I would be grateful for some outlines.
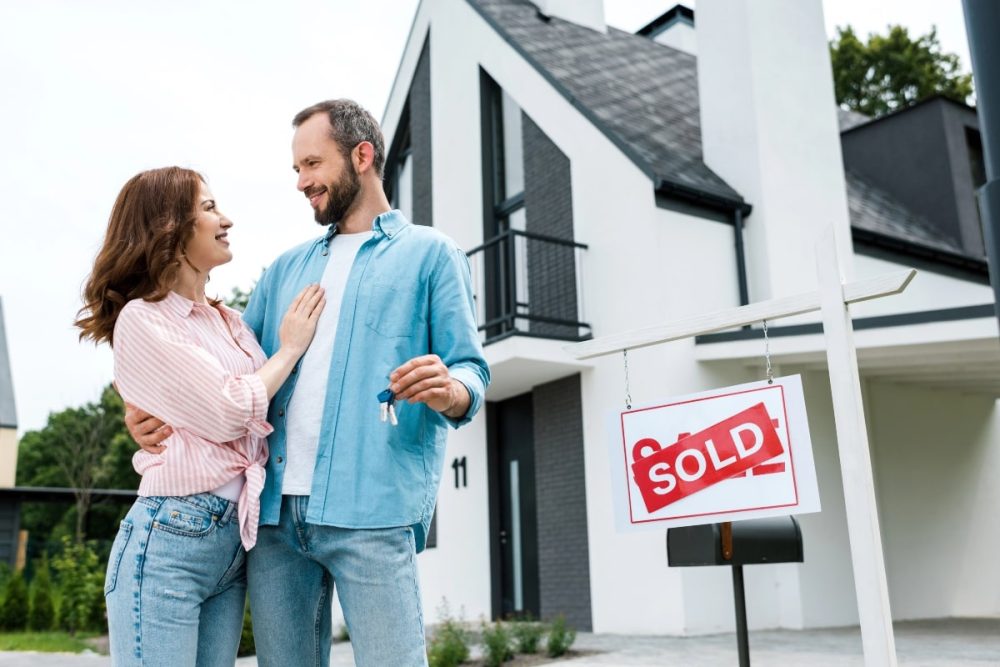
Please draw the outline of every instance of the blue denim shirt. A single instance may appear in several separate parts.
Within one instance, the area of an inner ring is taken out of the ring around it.
[[[443,467],[447,429],[468,423],[481,407],[490,376],[477,333],[469,264],[465,253],[450,239],[434,229],[412,225],[395,209],[374,219],[373,236],[360,247],[349,274],[338,321],[307,516],[309,523],[350,528],[414,527],[418,551],[423,550]],[[286,252],[267,269],[253,291],[243,317],[269,357],[279,348],[278,330],[288,305],[305,285],[320,282],[327,260],[331,233]],[[377,394],[388,387],[390,372],[412,357],[436,353],[468,390],[472,402],[465,417],[454,421],[421,404],[396,403],[399,426],[380,421]],[[270,453],[261,501],[261,525],[276,525],[279,519],[282,481],[286,460],[286,413],[297,378],[297,368],[272,399],[267,417],[274,429],[268,440]]]

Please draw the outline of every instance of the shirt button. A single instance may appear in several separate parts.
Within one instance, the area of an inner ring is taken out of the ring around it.
[[[291,372],[293,374],[297,373],[297,367],[298,366],[292,368]]]
[[[277,456],[275,460],[279,464],[283,462],[283,457],[281,456]]]
[[[284,409],[279,409],[278,414],[279,417],[283,417],[284,415]]]

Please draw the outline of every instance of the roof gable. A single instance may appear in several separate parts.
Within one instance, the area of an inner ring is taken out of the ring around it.
[[[469,4],[518,52],[659,186],[661,180],[671,188],[702,193],[737,205],[743,202],[742,196],[704,164],[702,153],[696,63],[693,56],[642,37],[611,28],[604,34],[557,18],[544,18],[528,0],[468,0]]]

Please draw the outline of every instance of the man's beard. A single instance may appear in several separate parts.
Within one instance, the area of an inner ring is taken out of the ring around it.
[[[347,162],[347,170],[341,180],[326,187],[328,203],[325,208],[317,209],[315,213],[315,221],[319,224],[325,226],[338,223],[346,216],[356,201],[360,192],[361,186],[360,180],[351,163]]]

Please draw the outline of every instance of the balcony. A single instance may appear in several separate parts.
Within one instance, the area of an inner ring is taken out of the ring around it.
[[[568,341],[580,341],[591,337],[590,325],[584,321],[582,313],[582,254],[588,246],[576,242],[514,229],[509,229],[468,252],[473,274],[477,319],[484,344],[489,345],[514,335]]]
[[[489,400],[502,400],[530,390],[535,386],[571,375],[590,367],[590,363],[575,361],[562,349],[566,341],[579,341],[591,338],[591,328],[583,316],[582,258],[587,246],[576,242],[510,228],[468,252],[472,271],[477,317],[487,359],[493,374],[493,381],[486,395]]]

